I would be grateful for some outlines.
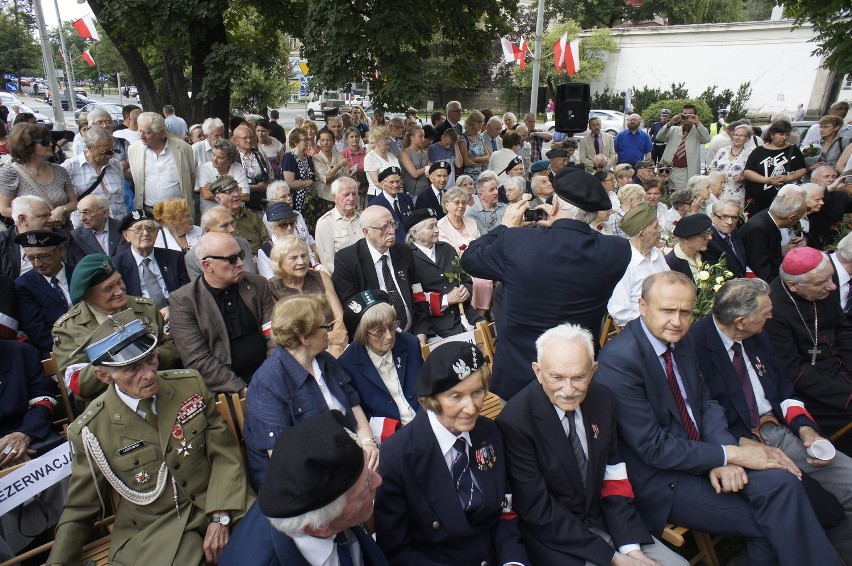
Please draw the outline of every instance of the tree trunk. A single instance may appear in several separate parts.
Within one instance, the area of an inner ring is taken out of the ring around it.
[[[214,16],[214,20],[206,22],[203,27],[204,33],[192,34],[191,54],[192,76],[192,89],[193,95],[191,116],[193,123],[201,123],[205,118],[216,117],[222,120],[225,125],[225,133],[227,136],[230,116],[230,100],[231,90],[229,84],[223,85],[213,93],[211,98],[200,101],[199,95],[201,91],[206,68],[206,59],[213,46],[217,44],[227,45],[228,41],[222,13],[217,11]]]
[[[185,118],[191,116],[191,107],[189,97],[187,91],[187,82],[183,70],[183,58],[170,49],[163,52],[164,73],[163,82],[161,90],[163,104],[156,107],[155,111],[160,111],[164,104],[169,104],[174,106],[176,115]]]

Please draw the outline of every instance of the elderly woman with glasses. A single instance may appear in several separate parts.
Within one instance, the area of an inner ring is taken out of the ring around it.
[[[423,363],[419,341],[414,335],[398,331],[399,322],[386,292],[378,289],[363,291],[349,298],[344,308],[344,323],[353,341],[339,359],[340,363],[353,379],[353,383],[361,398],[361,406],[372,422],[381,421],[381,429],[390,433],[411,421],[420,409],[413,387]]]
[[[726,179],[721,198],[737,200],[744,207],[745,199],[744,172],[748,159],[755,147],[749,143],[753,134],[750,125],[741,124],[734,129],[731,146],[720,149],[712,160],[709,167],[710,171],[717,171],[725,174]]]
[[[76,209],[78,199],[70,175],[63,167],[45,161],[53,155],[53,142],[50,131],[42,125],[21,123],[13,128],[9,141],[9,147],[13,162],[0,168],[0,214],[8,218],[12,217],[12,202],[17,196],[34,195],[46,199],[51,207],[51,223],[55,227],[68,225],[70,212]]]
[[[293,205],[293,200],[290,188],[286,182],[282,181],[276,181],[267,186],[267,212],[270,205],[277,203],[287,203],[292,209]],[[308,230],[307,225],[301,212],[296,211],[296,222],[293,233],[306,241],[309,247],[312,265],[320,264],[319,255],[315,239]],[[271,239],[273,245],[277,238],[272,226],[269,221],[267,214],[264,214],[263,220]]]
[[[124,172],[119,160],[113,136],[109,130],[98,126],[87,129],[83,136],[86,149],[83,153],[65,161],[62,165],[69,173],[78,201],[90,194],[106,198],[110,206],[110,217],[118,219],[123,218],[126,213],[124,197]],[[80,225],[79,213],[75,210],[71,217],[73,224]]]
[[[275,306],[272,319],[272,338],[277,347],[254,374],[249,385],[246,398],[246,418],[243,432],[247,451],[248,466],[252,484],[257,490],[265,476],[277,437],[282,431],[315,414],[334,409],[344,413],[350,430],[357,434],[366,454],[369,467],[376,470],[379,460],[378,444],[374,437],[367,418],[360,405],[361,401],[349,375],[335,358],[326,351],[329,344],[329,333],[336,325],[326,322],[327,299],[321,294],[305,295],[299,294],[280,301]]]
[[[239,152],[233,143],[225,139],[217,139],[211,142],[211,161],[199,164],[197,168],[196,184],[200,194],[200,210],[202,214],[217,204],[214,196],[210,189],[211,184],[221,176],[228,175],[235,179],[241,190],[241,200],[248,201],[250,193],[249,181],[241,164]]]
[[[712,221],[707,215],[699,213],[684,217],[674,228],[673,235],[679,239],[672,251],[665,255],[666,262],[671,270],[683,273],[698,283],[698,277],[703,267],[702,252],[706,251],[712,237]]]

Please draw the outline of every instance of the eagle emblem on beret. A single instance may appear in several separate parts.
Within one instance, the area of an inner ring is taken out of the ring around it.
[[[459,380],[462,380],[473,372],[464,360],[458,360],[452,367],[454,372],[456,373]]]
[[[131,214],[131,215],[134,220],[138,220],[141,218],[140,214],[138,210],[134,210]]]
[[[34,246],[38,244],[38,239],[36,235],[31,233],[27,235],[27,243],[32,246]]]
[[[357,302],[354,300],[348,304],[348,308],[353,312],[356,314],[360,313],[362,309],[361,305]]]

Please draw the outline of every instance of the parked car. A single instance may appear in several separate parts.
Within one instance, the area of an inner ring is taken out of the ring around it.
[[[21,113],[31,113],[36,117],[37,123],[43,125],[52,130],[54,126],[52,119],[48,116],[42,113],[36,111],[22,102],[18,97],[10,93],[0,92],[0,103],[1,103],[11,110],[13,104],[18,105]]]
[[[75,104],[77,108],[81,108],[89,104],[95,104],[95,101],[86,97],[81,96],[78,94],[75,98]],[[60,101],[62,109],[66,111],[70,110],[69,106],[69,102],[66,96],[64,94],[60,96]]]
[[[75,113],[75,120],[79,121],[80,115],[84,112],[90,112],[96,108],[101,108],[109,112],[115,124],[120,124],[123,120],[123,114],[121,105],[106,103],[91,103],[79,108]]]
[[[626,114],[620,111],[592,109],[590,110],[589,119],[597,117],[601,120],[601,130],[614,136],[621,132],[625,127]],[[544,124],[544,129],[552,133],[555,131],[555,121],[549,121]],[[585,131],[575,135],[575,139],[585,137],[589,132],[588,128]],[[640,128],[644,128],[644,124],[640,124]]]

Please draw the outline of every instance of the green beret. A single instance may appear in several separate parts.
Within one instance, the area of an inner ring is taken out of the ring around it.
[[[101,283],[110,277],[117,270],[109,256],[102,254],[92,254],[86,256],[78,263],[74,269],[69,288],[72,305],[78,303],[83,297],[88,289],[93,286]]]
[[[649,202],[642,202],[629,210],[622,218],[619,222],[619,226],[624,233],[630,237],[634,236],[653,222],[657,218],[656,211]]]

